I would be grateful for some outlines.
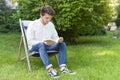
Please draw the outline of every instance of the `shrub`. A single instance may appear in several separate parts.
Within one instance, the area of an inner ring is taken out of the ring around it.
[[[116,8],[117,14],[117,18],[113,21],[116,23],[117,27],[120,27],[120,1],[119,4]]]
[[[39,8],[44,5],[50,5],[55,9],[56,13],[52,20],[56,27],[59,33],[59,35],[64,37],[66,39],[64,40],[72,41],[76,40],[79,35],[97,35],[102,34],[104,27],[102,26],[106,25],[111,18],[111,7],[110,9],[109,4],[110,0],[95,0],[97,1],[89,0],[74,0],[76,1],[70,0],[37,0],[19,0],[19,5],[18,9],[19,11],[18,15],[23,19],[28,19],[33,20],[37,18],[39,18]]]
[[[12,14],[16,12],[16,10],[12,9],[7,6],[6,7],[5,0],[1,0],[0,7],[1,5],[0,10],[0,32],[4,32],[4,33],[12,31],[15,31],[17,27],[17,25],[15,21],[12,17]]]

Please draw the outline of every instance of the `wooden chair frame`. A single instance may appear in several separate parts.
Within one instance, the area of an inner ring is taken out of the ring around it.
[[[19,45],[18,54],[18,60],[22,60],[21,61],[26,59],[27,61],[27,63],[29,71],[33,70],[31,69],[30,58],[30,57],[36,54],[40,54],[38,53],[34,53],[36,52],[30,53],[29,52],[28,46],[26,38],[26,33],[23,27],[25,26],[28,27],[28,25],[30,22],[33,22],[29,20],[23,20],[19,19],[20,27],[22,36],[21,34],[21,36]],[[49,51],[46,53],[49,53],[49,56],[55,56],[56,59],[59,66],[58,53],[58,51]],[[25,56],[23,57],[21,57],[21,52],[22,44],[24,44]],[[27,24],[23,24],[26,23],[27,23]],[[53,54],[50,54],[51,53]],[[39,56],[38,55],[38,57],[39,57]]]

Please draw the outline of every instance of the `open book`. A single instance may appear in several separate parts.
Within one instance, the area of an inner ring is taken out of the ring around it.
[[[47,42],[52,45],[52,44],[56,43],[56,42],[50,39],[49,40],[45,40],[43,41]]]

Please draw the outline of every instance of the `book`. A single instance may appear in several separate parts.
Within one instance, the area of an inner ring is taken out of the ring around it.
[[[50,39],[48,40],[44,40],[44,42],[46,42],[52,45],[53,44],[57,43],[56,42]]]

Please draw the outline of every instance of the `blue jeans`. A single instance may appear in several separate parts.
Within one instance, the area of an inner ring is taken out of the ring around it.
[[[36,51],[34,52],[39,52],[40,56],[40,58],[41,58],[43,62],[46,67],[46,69],[50,68],[52,65],[49,58],[47,51],[49,51],[54,50],[59,52],[59,65],[62,66],[66,66],[66,46],[65,42],[61,42],[63,43],[56,43],[50,46],[48,46],[43,43],[39,43],[35,45],[34,44],[30,50],[30,52]]]

